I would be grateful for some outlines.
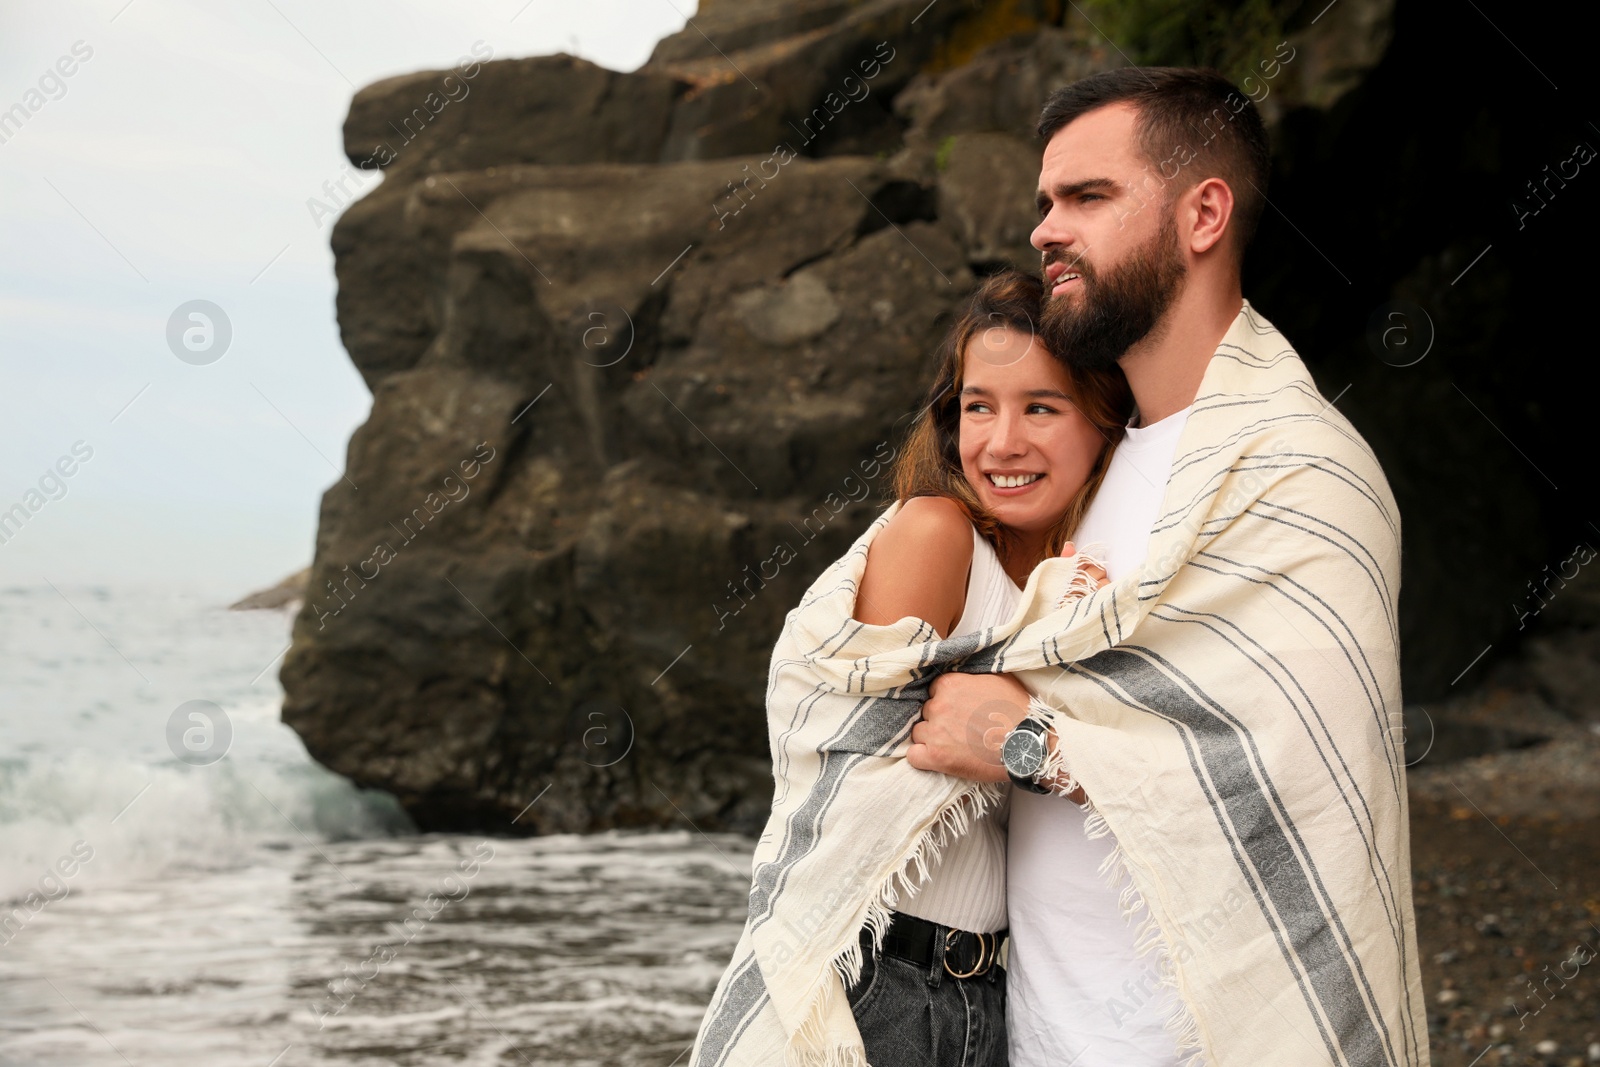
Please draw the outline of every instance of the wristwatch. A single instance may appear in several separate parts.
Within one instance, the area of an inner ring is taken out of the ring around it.
[[[1036,777],[1044,765],[1048,752],[1046,739],[1047,727],[1037,719],[1025,718],[1007,734],[1001,748],[1002,762],[1012,782],[1018,787],[1034,793],[1046,794],[1052,791],[1038,782]]]

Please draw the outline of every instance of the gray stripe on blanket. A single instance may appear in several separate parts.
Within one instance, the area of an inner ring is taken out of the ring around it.
[[[1236,729],[1198,701],[1154,663],[1130,651],[1113,647],[1077,664],[1076,669],[1112,681],[1143,707],[1188,728],[1194,735],[1205,773],[1195,772],[1247,882],[1259,881],[1271,906],[1257,894],[1256,899],[1312,1012],[1332,1060],[1359,1066],[1396,1062],[1362,996],[1357,977],[1341,949],[1311,883],[1310,873],[1292,848],[1253,770]],[[1330,1038],[1310,1001],[1312,994],[1335,1032]],[[1300,974],[1302,967],[1311,987],[1309,995]],[[1217,787],[1214,795],[1206,782],[1207,777]],[[1190,738],[1180,729],[1186,748]]]
[[[952,668],[972,672],[992,672],[994,661],[1008,641],[980,648],[979,641],[988,631],[942,640],[932,651],[935,663],[891,697],[862,698],[842,727],[825,743],[819,773],[808,796],[788,820],[780,853],[772,860],[755,869],[749,902],[752,929],[770,918],[771,903],[792,868],[815,848],[821,824],[848,771],[862,757],[882,754],[902,738],[919,718],[934,678]]]
[[[767,1003],[768,994],[756,959],[752,956],[728,983],[702,1036],[698,1055],[691,1067],[715,1067],[723,1061],[738,1039]]]
[[[770,906],[789,870],[815,848],[822,821],[849,769],[863,757],[881,753],[905,733],[918,718],[931,676],[905,687],[906,696],[863,699],[845,725],[826,742],[819,772],[806,799],[788,819],[780,852],[773,860],[757,866],[749,898],[749,913],[753,929],[770,918]]]
[[[1344,778],[1337,776],[1321,741],[1313,745],[1331,781],[1338,790],[1360,838],[1367,857],[1368,870],[1383,906],[1402,967],[1407,966],[1407,944],[1399,912],[1400,904],[1397,891],[1376,841],[1376,821],[1355,775],[1346,762],[1324,720],[1323,714],[1289,668],[1267,649],[1250,639],[1241,628],[1213,613],[1198,612],[1173,604],[1154,609],[1151,616],[1182,624],[1198,624],[1226,641],[1278,688],[1285,701],[1300,714],[1300,705],[1282,686],[1275,673],[1267,668],[1266,661],[1273,663],[1291,683],[1323,731],[1328,748],[1338,762]],[[1410,985],[1401,983],[1406,995],[1405,1023],[1412,1056],[1417,1056],[1417,1036],[1413,1031],[1413,1016]],[[1346,947],[1352,952],[1351,939],[1343,926],[1338,913],[1334,911],[1332,919]],[[1358,817],[1345,792],[1347,781],[1365,819]],[[1359,962],[1356,969],[1369,998],[1374,996]],[[1237,639],[1222,632],[1223,626],[1237,635]],[[1319,877],[1316,886],[1326,894]],[[1207,618],[1215,621],[1217,625],[1199,621]]]

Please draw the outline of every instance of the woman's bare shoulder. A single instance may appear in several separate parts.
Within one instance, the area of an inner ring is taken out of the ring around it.
[[[873,545],[889,536],[891,545],[908,549],[924,549],[936,553],[939,560],[948,560],[953,556],[960,557],[964,565],[970,563],[973,540],[973,526],[966,513],[956,501],[942,496],[920,496],[907,499],[896,514],[879,534]]]
[[[871,543],[853,617],[868,624],[889,625],[909,615],[931,622],[942,637],[947,634],[964,608],[967,578],[973,552],[973,527],[964,510],[954,501],[944,497],[926,496],[907,499]]]

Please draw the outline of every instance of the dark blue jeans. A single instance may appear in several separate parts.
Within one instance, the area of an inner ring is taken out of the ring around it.
[[[860,978],[846,990],[871,1067],[1005,1067],[1007,1060],[1005,971],[997,965],[978,977],[956,978],[946,971],[942,955],[937,955],[930,966],[921,966],[896,957],[865,954]]]

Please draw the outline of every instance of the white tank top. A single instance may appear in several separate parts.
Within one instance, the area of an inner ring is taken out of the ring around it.
[[[1006,927],[1006,820],[1010,794],[1005,805],[990,810],[970,823],[967,832],[949,841],[930,865],[929,879],[909,894],[903,893],[896,910],[959,929],[983,933],[996,932]],[[1006,574],[993,546],[973,527],[974,546],[963,613],[947,638],[966,635],[1005,622],[1016,608],[1022,592]]]

